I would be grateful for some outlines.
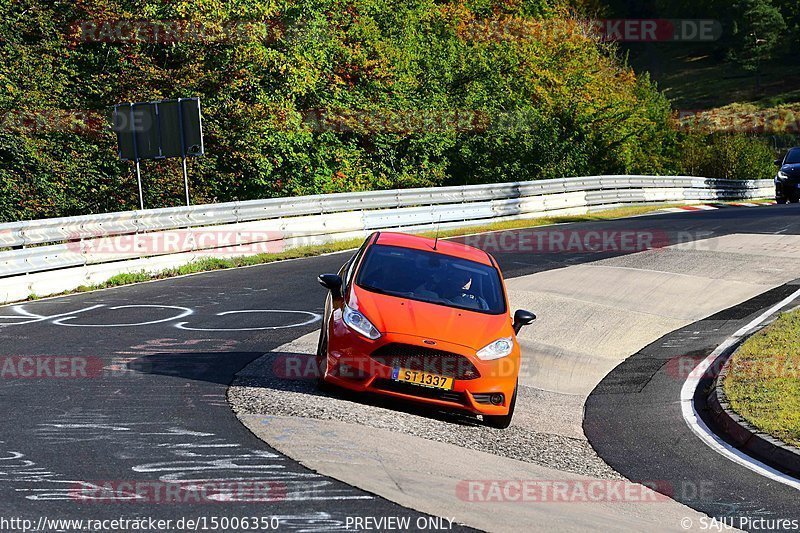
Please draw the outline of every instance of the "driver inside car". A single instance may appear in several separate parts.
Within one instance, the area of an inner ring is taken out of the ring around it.
[[[439,295],[456,306],[472,309],[484,310],[488,308],[485,301],[470,292],[473,281],[472,276],[468,272],[458,268],[450,269],[449,275],[442,281],[440,288]]]

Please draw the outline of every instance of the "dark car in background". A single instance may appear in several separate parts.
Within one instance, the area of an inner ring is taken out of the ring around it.
[[[784,204],[788,202],[797,203],[800,201],[800,147],[795,147],[790,150],[783,160],[776,160],[776,163],[780,168],[775,178],[776,200],[777,204]]]

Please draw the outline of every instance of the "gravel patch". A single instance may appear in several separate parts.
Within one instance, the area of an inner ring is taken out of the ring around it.
[[[518,395],[514,422],[510,428],[501,430],[485,427],[477,416],[444,411],[370,395],[358,395],[338,390],[323,392],[318,389],[314,379],[288,379],[277,376],[272,370],[276,360],[287,355],[296,357],[298,353],[274,352],[265,355],[241,371],[228,391],[228,399],[236,415],[255,414],[299,417],[356,424],[393,431],[480,451],[595,478],[624,479],[599,458],[586,439],[550,433],[541,430],[543,416],[542,395],[547,393],[521,385]],[[541,413],[533,417],[529,413]]]

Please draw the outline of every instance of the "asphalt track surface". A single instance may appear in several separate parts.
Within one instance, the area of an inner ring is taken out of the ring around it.
[[[174,520],[219,517],[280,517],[282,530],[347,530],[348,517],[410,517],[413,521],[430,518],[312,472],[283,457],[247,431],[235,418],[225,400],[226,389],[236,372],[261,355],[319,327],[315,313],[321,313],[324,294],[314,278],[320,273],[337,271],[349,254],[345,253],[211,273],[0,308],[0,344],[3,357],[67,357],[86,365],[88,377],[13,377],[4,369],[0,392],[5,412],[0,422],[0,518],[67,519],[157,518]],[[646,361],[647,353],[665,357],[657,343],[611,374],[589,401],[586,431],[591,440],[593,420],[616,427],[622,443],[592,441],[603,458],[631,479],[695,479],[699,476],[713,486],[714,497],[684,502],[690,506],[718,516],[751,511],[797,518],[797,495],[726,461],[693,436],[680,418],[677,379],[659,386],[658,366]],[[585,231],[657,231],[671,243],[736,233],[800,234],[800,209],[795,205],[671,214],[557,227]],[[493,252],[508,278],[619,255],[626,252],[529,253]],[[140,487],[173,481],[210,480],[235,492],[220,491],[214,502],[175,501]],[[740,316],[714,324],[695,349],[706,349],[747,318]],[[275,489],[273,501],[248,502],[247,489],[266,485]],[[142,494],[120,502],[126,483],[136,481]],[[643,403],[640,391],[653,389],[653,398]]]
[[[768,479],[726,459],[704,444],[694,435],[682,417],[680,397],[681,388],[693,366],[693,361],[700,362],[728,337],[772,306],[798,290],[800,283],[794,282],[769,291],[744,303],[664,336],[625,361],[607,375],[586,400],[584,430],[591,444],[609,465],[629,479],[656,487],[659,491],[686,505],[738,527],[741,519],[764,520],[767,525],[777,524],[776,520],[791,519],[800,521],[797,489]],[[703,379],[695,394],[695,403],[705,422],[713,427],[706,406],[705,394],[712,385],[712,378]],[[796,528],[765,527],[766,530],[796,530]]]

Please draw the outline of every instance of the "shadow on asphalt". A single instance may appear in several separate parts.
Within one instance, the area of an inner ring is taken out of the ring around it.
[[[174,353],[159,353],[147,355],[128,362],[126,369],[144,374],[160,375],[197,381],[202,381],[225,385],[229,385],[237,373],[250,363],[262,356],[263,352],[178,352]]]
[[[306,354],[273,352],[267,354],[255,352],[197,352],[191,353],[159,353],[141,357],[128,363],[126,367],[134,372],[229,385],[236,379],[238,385],[242,386],[262,388],[316,397],[327,397],[369,406],[382,408],[464,426],[484,426],[477,415],[442,409],[372,394],[357,393],[329,385],[324,391],[318,387],[316,375],[307,375],[287,377],[278,369],[283,368],[286,360],[309,362],[300,364],[299,369],[313,368],[314,357]],[[236,376],[241,370],[260,357],[259,362],[244,375]]]

